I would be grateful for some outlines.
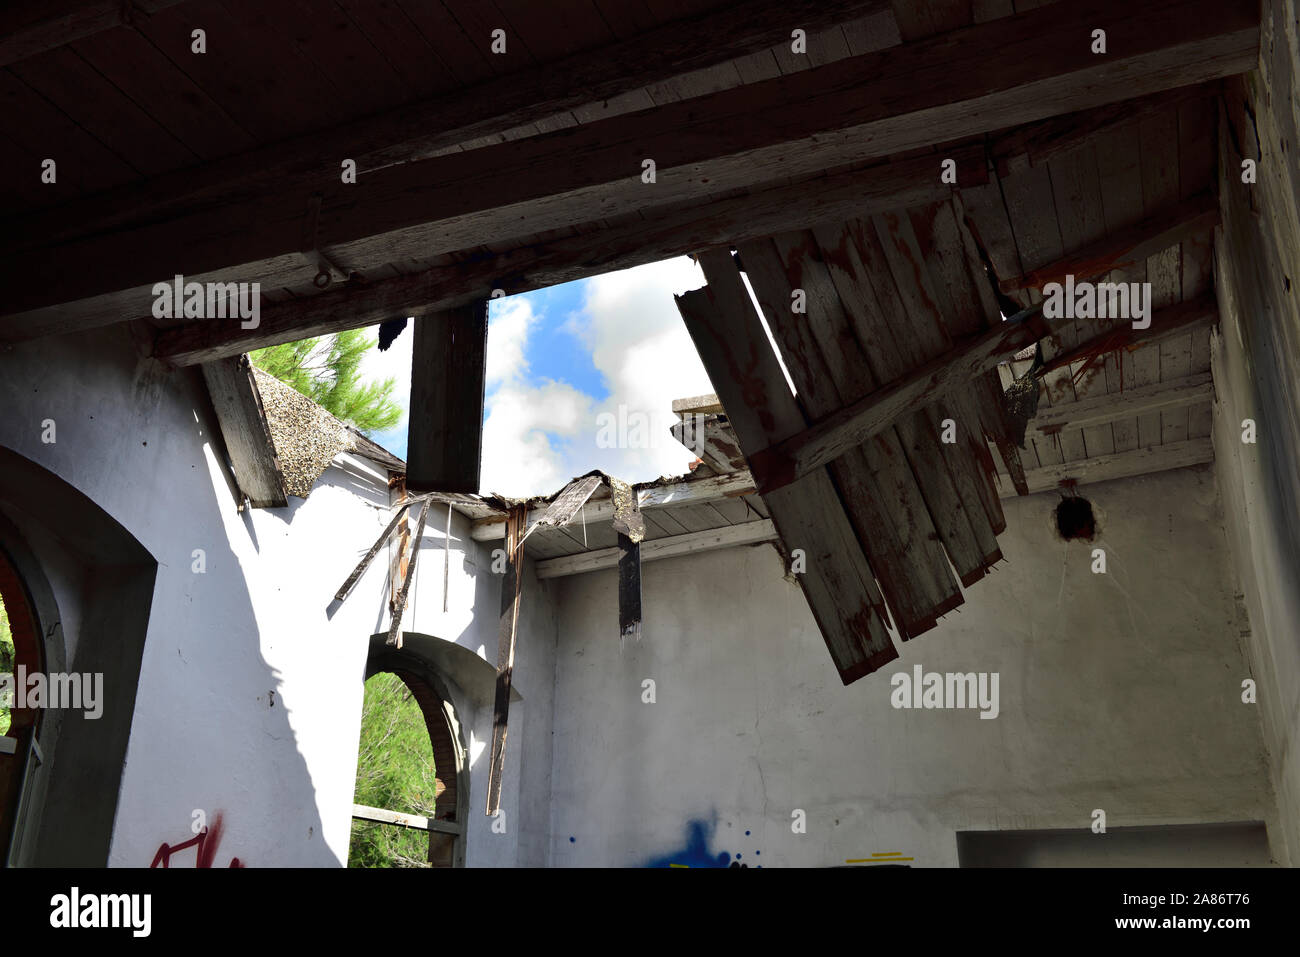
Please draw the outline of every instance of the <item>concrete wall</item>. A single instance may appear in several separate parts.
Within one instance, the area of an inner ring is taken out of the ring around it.
[[[648,564],[644,574],[645,635],[621,647],[616,630],[616,574],[610,570],[560,580],[550,863],[557,865],[718,864],[826,866],[897,850],[921,865],[956,865],[958,830],[1089,828],[1094,809],[1104,809],[1109,827],[1263,820],[1275,817],[1257,708],[1240,702],[1243,662],[1222,520],[1211,471],[1198,468],[1086,488],[1100,516],[1108,573],[1093,574],[1092,545],[1059,541],[1052,524],[1053,495],[1006,501],[1009,529],[1000,539],[1007,562],[967,593],[967,602],[932,631],[900,647],[901,659],[847,688],[840,684],[804,601],[770,546],[740,548]],[[891,706],[891,675],[920,664],[929,672],[999,672],[1000,715],[988,721],[972,710],[900,710]],[[643,680],[656,681],[656,703],[643,703]],[[806,834],[792,833],[793,812],[806,812]]]
[[[0,355],[0,443],[66,480],[124,526],[157,561],[158,567],[109,859],[113,865],[146,866],[162,843],[177,844],[191,837],[195,811],[225,818],[217,865],[236,857],[248,865],[338,866],[346,861],[368,637],[387,630],[388,563],[377,561],[342,605],[331,605],[332,593],[387,523],[387,476],[362,460],[343,456],[323,475],[308,500],[292,498],[287,508],[238,512],[200,377],[139,360],[129,336],[120,328],[27,343]],[[499,583],[480,544],[469,542],[467,521],[456,515],[450,611],[442,613],[441,517],[433,510],[407,627],[462,644],[495,664]],[[535,790],[549,789],[550,680],[553,673],[554,615],[533,579],[517,659],[521,705],[513,724],[507,776],[511,809],[536,826],[537,808],[522,809],[514,796],[522,779]],[[76,541],[46,547],[70,650],[96,641],[96,623],[82,618]],[[504,835],[471,833],[469,862],[513,863],[518,853],[538,863],[543,849],[535,838],[520,844],[517,818]],[[491,706],[473,714],[474,803],[483,830],[487,757],[480,743],[490,740]],[[45,419],[56,420],[57,442],[40,441]],[[205,571],[193,571],[193,550],[204,550]],[[193,865],[192,849],[179,855],[172,866]],[[481,621],[472,616],[475,604],[491,610]]]
[[[1280,820],[1273,842],[1275,855],[1293,864],[1300,861],[1300,603],[1300,393],[1300,229],[1300,170],[1294,157],[1300,146],[1299,5],[1293,0],[1267,0],[1263,5],[1260,70],[1229,86],[1220,137],[1220,199],[1224,223],[1217,239],[1216,280],[1222,325],[1212,353],[1217,402],[1215,450],[1239,590],[1249,614],[1248,652],[1252,675],[1256,680],[1273,785],[1278,796]],[[1242,183],[1242,160],[1256,161],[1256,183]],[[1254,423],[1256,442],[1244,443],[1242,421]]]

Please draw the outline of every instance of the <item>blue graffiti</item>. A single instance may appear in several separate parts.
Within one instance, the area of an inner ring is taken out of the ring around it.
[[[682,867],[699,868],[728,868],[731,864],[731,853],[724,851],[714,852],[708,847],[715,827],[714,823],[701,820],[692,820],[687,823],[685,848],[648,862],[645,866],[653,868],[666,868],[674,865]]]

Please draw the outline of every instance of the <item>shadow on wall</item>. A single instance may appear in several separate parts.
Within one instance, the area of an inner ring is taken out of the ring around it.
[[[220,867],[236,856],[248,866],[326,861],[313,780],[282,702],[280,677],[263,656],[248,574],[232,548],[222,513],[233,506],[210,481],[206,454],[221,455],[210,410],[192,378],[177,372],[141,391],[130,340],[91,335],[51,360],[44,340],[20,345],[5,358],[0,380],[0,406],[9,412],[0,423],[0,506],[50,582],[67,640],[69,672],[103,674],[103,715],[94,721],[78,710],[62,711],[33,864],[99,867],[109,863],[146,867],[159,851],[182,868],[212,857]],[[21,426],[47,417],[58,420],[58,444],[45,445]],[[124,410],[121,415],[89,416],[84,402],[95,395],[100,408]],[[205,549],[205,574],[194,574],[191,562],[194,548]],[[199,846],[205,845],[199,859],[179,848]],[[75,390],[57,387],[65,379],[81,383]],[[225,821],[224,844],[218,849],[220,817]],[[111,504],[121,523],[98,502]]]

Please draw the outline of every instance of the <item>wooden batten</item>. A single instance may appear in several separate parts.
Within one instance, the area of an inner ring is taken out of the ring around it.
[[[486,814],[491,817],[499,812],[503,778],[509,708],[523,577],[523,554],[521,546],[527,510],[525,506],[515,506],[508,513],[505,544],[506,568],[502,577],[501,608],[499,622],[498,655],[491,748],[488,772],[488,788]]]
[[[414,492],[439,492],[478,493],[481,458],[481,443],[486,365],[487,307],[486,300],[436,315],[415,320],[412,371],[412,388],[408,423],[407,488]]]

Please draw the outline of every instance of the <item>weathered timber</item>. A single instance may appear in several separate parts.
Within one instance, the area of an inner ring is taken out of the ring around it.
[[[720,9],[671,22],[630,38],[535,67],[526,73],[512,72],[481,83],[327,129],[316,131],[168,174],[25,218],[21,228],[29,234],[59,241],[112,228],[146,215],[156,220],[198,203],[211,208],[270,191],[290,191],[305,195],[339,180],[338,157],[354,159],[361,187],[375,170],[428,158],[449,147],[494,136],[592,103],[599,103],[661,81],[789,41],[791,23],[811,32],[884,8],[883,0],[760,0],[756,3]],[[98,12],[99,30],[120,24],[124,4],[118,0],[67,3],[63,5]],[[0,41],[0,67],[10,47],[22,41],[21,35]],[[66,43],[78,38],[65,30],[52,33],[51,42]],[[169,3],[152,0],[144,6],[159,7]],[[0,38],[8,33],[0,23]]]
[[[1162,210],[1129,228],[1114,231],[1086,247],[1021,276],[1003,280],[1000,285],[1004,292],[1032,288],[1041,290],[1047,283],[1064,282],[1066,275],[1073,275],[1078,280],[1091,280],[1115,269],[1125,269],[1179,243],[1185,238],[1212,231],[1219,223],[1219,208],[1214,194],[1207,191]]]
[[[645,563],[695,553],[772,541],[778,537],[771,520],[761,520],[648,540],[639,543],[640,562]],[[545,559],[536,563],[536,572],[539,579],[560,577],[620,566],[624,552],[618,546]]]
[[[412,383],[408,423],[407,488],[414,492],[429,491],[476,493],[479,486],[486,364],[487,302],[482,300],[440,314],[415,320],[412,362]]]
[[[430,503],[427,497],[422,504],[415,532],[411,540],[409,561],[400,591],[392,609],[390,626],[385,643],[400,649],[403,644],[403,638],[400,628],[415,573]]]
[[[1214,451],[1212,440],[1207,437],[1181,441],[1176,443],[1139,448],[1113,454],[1027,470],[1026,478],[1030,494],[1058,489],[1066,490],[1089,484],[1128,478],[1171,469],[1195,466],[1213,461]],[[1003,489],[1000,493],[1004,498],[1013,495],[1014,491]]]
[[[829,176],[810,183],[779,185],[744,196],[666,212],[649,219],[614,228],[581,229],[575,237],[513,249],[493,256],[471,254],[455,264],[400,277],[348,283],[320,294],[264,307],[258,328],[245,330],[237,323],[185,323],[159,333],[153,354],[176,365],[186,365],[259,347],[371,325],[396,316],[424,316],[488,296],[495,287],[513,294],[683,255],[711,245],[752,238],[787,229],[941,199],[953,191],[934,176],[934,161],[927,158],[891,162]],[[0,341],[12,341],[120,321],[124,315],[147,314],[151,298],[140,292],[106,296],[97,301],[0,319]],[[964,147],[949,153],[958,163],[965,181],[977,182],[984,168],[981,148]],[[287,273],[263,278],[284,283],[309,278],[296,260]]]
[[[513,668],[523,575],[522,568],[523,557],[521,542],[527,511],[526,506],[514,506],[508,514],[506,537],[506,569],[502,577],[501,608],[499,623],[498,654],[491,750],[488,772],[488,788],[486,814],[493,817],[499,810],[503,775]]]
[[[239,488],[255,508],[287,506],[287,496],[282,472],[249,360],[242,354],[203,364],[202,371],[210,394]]]
[[[866,558],[828,474],[823,471],[808,474],[798,486],[763,498],[785,547],[802,549],[807,557],[807,571],[797,577],[842,680],[846,685],[898,657],[878,610],[883,605]],[[699,253],[701,264],[719,280],[675,298],[703,363],[745,452],[778,441],[801,430],[807,424],[789,388],[729,251],[714,249]]]
[[[805,176],[830,168],[933,144],[937,129],[947,141],[1248,70],[1257,60],[1259,8],[1253,0],[1160,0],[1138,5],[1121,0],[1091,0],[1041,9],[808,70],[569,129],[377,170],[358,185],[324,184],[318,244],[350,265],[432,255],[508,239],[527,220],[531,231],[553,229],[789,176]],[[13,313],[143,285],[172,274],[197,275],[233,267],[241,279],[298,250],[305,196],[291,190],[184,215],[158,223],[6,256],[3,268],[26,281],[6,284],[17,292],[7,306]],[[1101,22],[1126,41],[1101,58],[1078,40]],[[656,160],[657,176],[649,191],[638,175],[647,156]]]

